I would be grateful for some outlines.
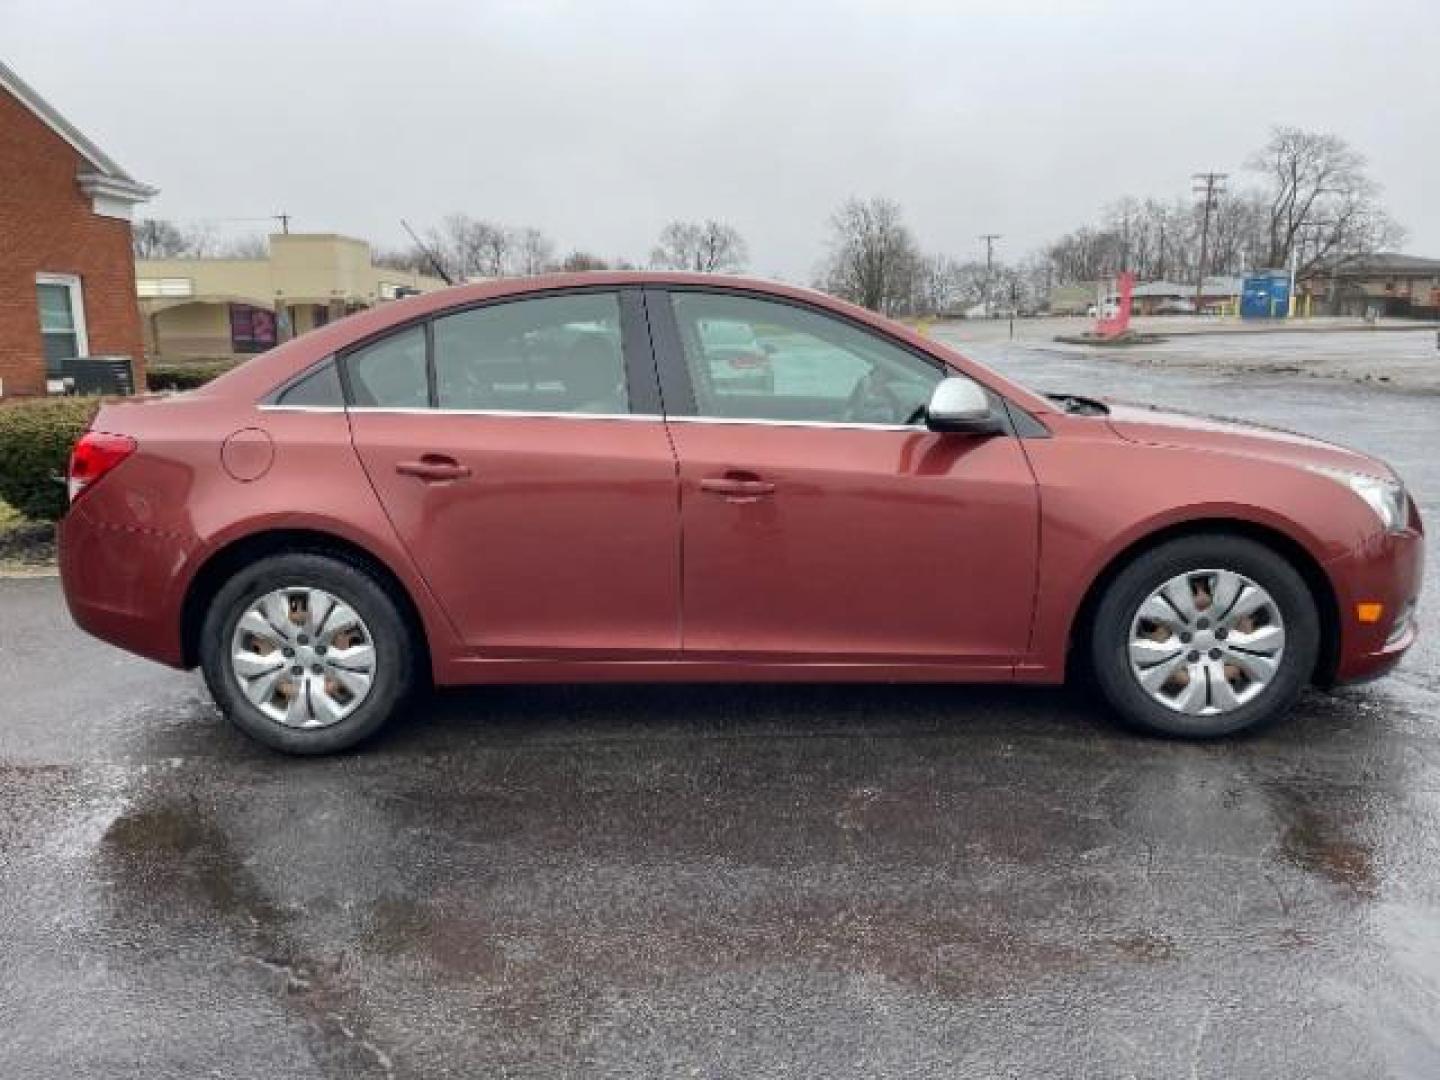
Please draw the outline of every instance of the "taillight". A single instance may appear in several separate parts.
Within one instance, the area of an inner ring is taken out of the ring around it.
[[[94,431],[89,431],[78,440],[71,452],[67,475],[68,500],[72,503],[85,491],[134,452],[137,446],[136,440],[127,436]]]

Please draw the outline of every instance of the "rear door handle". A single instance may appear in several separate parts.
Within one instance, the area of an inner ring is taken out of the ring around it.
[[[417,461],[403,461],[396,463],[395,470],[398,474],[417,478],[427,482],[440,482],[464,479],[471,476],[471,469],[446,455],[434,454],[425,454]]]
[[[774,493],[775,483],[758,479],[734,477],[713,477],[701,479],[700,486],[702,491],[720,495],[731,501],[751,502]]]

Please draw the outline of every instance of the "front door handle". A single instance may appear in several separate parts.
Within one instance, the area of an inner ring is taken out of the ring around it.
[[[399,475],[415,477],[427,482],[442,482],[464,479],[471,476],[471,469],[449,456],[438,454],[425,454],[417,461],[403,461],[396,463],[395,470]]]
[[[700,486],[702,491],[723,496],[729,501],[738,502],[753,502],[762,497],[772,495],[775,491],[775,483],[751,477],[726,476],[701,479]]]

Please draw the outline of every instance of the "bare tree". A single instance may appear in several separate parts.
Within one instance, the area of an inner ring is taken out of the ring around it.
[[[492,278],[505,276],[510,270],[509,262],[512,251],[511,230],[489,221],[474,218],[462,212],[446,215],[439,227],[428,230],[428,244],[453,278],[478,277]]]
[[[1206,272],[1216,274],[1238,275],[1254,269],[1266,256],[1267,213],[1265,196],[1257,191],[1221,193],[1215,200],[1211,215],[1209,244]]]
[[[930,315],[944,315],[960,305],[965,274],[964,266],[952,257],[941,254],[922,256],[917,263],[913,281],[913,293],[910,306],[916,313]]]
[[[405,271],[433,275],[435,271],[428,254],[414,244],[403,248],[387,249],[372,249],[372,264],[376,266]]]
[[[1012,281],[1018,274],[997,260],[988,269],[985,261],[977,259],[959,260],[943,255],[930,255],[917,258],[914,268],[913,291],[909,307],[914,314],[939,315],[967,310],[984,301],[987,293],[987,283],[993,285],[993,299],[998,303],[1004,303],[1010,295]]]
[[[514,248],[511,229],[485,221],[475,223],[475,232],[476,250],[479,256],[478,272],[484,277],[506,277],[511,271],[511,260]]]
[[[1238,275],[1260,267],[1285,268],[1294,253],[1300,278],[1331,259],[1398,246],[1404,234],[1378,203],[1379,187],[1365,174],[1365,158],[1336,136],[1277,126],[1264,149],[1249,160],[1248,168],[1264,177],[1263,187],[1223,192],[1211,202],[1204,273]],[[1108,206],[1099,225],[1085,225],[1054,240],[1042,253],[1050,285],[1069,285],[1106,279],[1127,268],[1143,279],[1191,280],[1200,273],[1201,207],[1182,198],[1169,202],[1125,196]]]
[[[554,266],[554,243],[539,229],[532,227],[525,227],[517,230],[514,237],[514,268],[519,274],[530,276],[544,273]]]
[[[1025,308],[1032,311],[1048,309],[1051,292],[1055,284],[1054,266],[1044,253],[1036,252],[1023,259],[1016,269],[1021,285]]]
[[[565,272],[583,272],[605,270],[610,268],[608,263],[602,258],[587,252],[576,250],[565,256],[558,264],[558,269]]]
[[[1083,226],[1053,242],[1047,249],[1047,254],[1055,269],[1057,284],[1071,284],[1098,281],[1118,274],[1124,260],[1124,240],[1122,234],[1113,229]]]
[[[1193,232],[1190,207],[1147,197],[1143,200],[1126,195],[1108,207],[1104,213],[1102,229],[1093,237],[1099,242],[1092,251],[1100,264],[1090,268],[1100,271],[1095,276],[1107,276],[1122,270],[1132,270],[1142,281],[1177,276],[1193,261],[1191,246]]]
[[[1306,265],[1299,267],[1302,275],[1317,263],[1336,256],[1365,253],[1397,240],[1401,233],[1378,204],[1379,186],[1366,174],[1366,158],[1337,135],[1277,125],[1264,149],[1251,158],[1249,168],[1267,177],[1266,261],[1271,267],[1285,266],[1297,251],[1302,234],[1307,238]]]
[[[459,280],[468,277],[495,278],[516,275],[532,275],[546,272],[555,267],[554,242],[539,229],[530,226],[514,228],[488,220],[474,218],[462,211],[446,215],[439,226],[426,230],[425,244],[453,279]],[[433,272],[433,267],[424,252],[417,252],[423,259],[422,269]]]
[[[831,250],[823,272],[824,286],[837,295],[877,311],[895,314],[910,300],[921,256],[913,237],[903,222],[899,204],[881,196],[866,200],[851,197],[830,217]]]
[[[651,254],[651,265],[657,268],[710,273],[734,272],[743,269],[748,257],[747,246],[742,236],[733,226],[711,219],[701,222],[672,221],[665,226]]]
[[[142,259],[206,257],[215,254],[217,247],[216,231],[213,226],[203,224],[182,226],[166,219],[141,219],[132,225],[132,246],[134,257]]]
[[[167,220],[146,218],[134,222],[132,229],[132,246],[134,256],[139,259],[173,258],[182,255],[187,241],[178,226]]]
[[[223,258],[256,260],[269,258],[269,246],[267,237],[257,234],[251,234],[246,236],[236,237],[219,245],[218,255]]]

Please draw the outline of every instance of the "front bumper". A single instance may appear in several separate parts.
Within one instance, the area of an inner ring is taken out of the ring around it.
[[[1339,640],[1334,675],[1334,682],[1354,682],[1379,677],[1393,668],[1417,638],[1415,611],[1421,592],[1424,568],[1424,536],[1417,527],[1382,535],[1361,548],[1334,561],[1326,567],[1334,587],[1339,608]],[[1372,623],[1360,620],[1360,605],[1381,604],[1381,617]]]

